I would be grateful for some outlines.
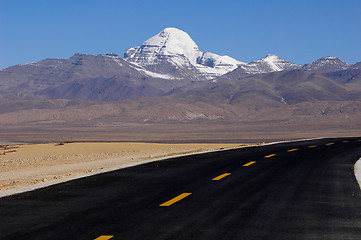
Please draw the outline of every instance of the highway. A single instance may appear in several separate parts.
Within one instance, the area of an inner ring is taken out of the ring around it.
[[[28,240],[69,239],[77,240],[138,239],[146,240],[177,239],[229,239],[246,240],[275,239],[279,240],[320,239],[361,239],[361,192],[353,172],[353,165],[361,156],[361,138],[339,138],[293,142],[215,152],[182,157],[150,163],[76,180],[21,194],[0,198],[0,239]]]

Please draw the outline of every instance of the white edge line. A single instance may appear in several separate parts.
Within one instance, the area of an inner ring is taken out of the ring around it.
[[[207,153],[225,151],[236,149],[246,148],[253,147],[259,147],[277,144],[284,143],[304,141],[311,140],[315,140],[326,139],[328,138],[312,138],[308,139],[302,139],[298,140],[282,141],[267,143],[259,145],[248,146],[244,146],[233,148],[223,149],[193,153],[175,155],[168,157],[157,158],[144,161],[131,163],[123,164],[119,166],[95,171],[88,173],[80,174],[63,178],[61,179],[52,180],[45,182],[20,187],[11,189],[3,190],[0,191],[0,198],[17,194],[35,190],[70,181],[87,177],[92,176],[103,173],[119,170],[121,169],[135,166],[163,160],[176,158],[186,156],[197,155]]]
[[[360,187],[360,191],[361,189],[361,158],[355,163],[354,168],[354,174],[358,183]]]

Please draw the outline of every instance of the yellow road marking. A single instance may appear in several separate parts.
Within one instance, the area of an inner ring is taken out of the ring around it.
[[[350,141],[341,141],[344,143],[348,143]]]
[[[327,146],[335,144],[333,143],[329,143],[325,145],[327,145]]]
[[[265,156],[265,158],[269,158],[277,155],[278,154],[272,154]]]
[[[158,206],[169,206],[179,201],[192,194],[193,193],[183,193],[178,196]]]
[[[313,146],[308,146],[308,148],[314,148],[318,146],[316,145],[311,145]]]
[[[288,150],[288,152],[291,152],[299,150],[300,149],[292,149]]]
[[[250,162],[245,164],[242,166],[246,166],[246,167],[251,165],[255,163],[256,163],[256,161],[252,161]]]
[[[212,179],[213,180],[221,180],[221,179],[226,177],[232,174],[230,173],[225,173],[223,174],[218,176]]]
[[[99,237],[93,240],[107,240],[112,238],[115,236],[109,235],[103,235]]]

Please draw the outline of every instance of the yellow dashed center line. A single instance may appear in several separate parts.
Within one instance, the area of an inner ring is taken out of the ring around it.
[[[170,206],[175,203],[187,197],[193,193],[183,193],[170,200],[159,205],[160,206]],[[93,240],[108,240],[114,237],[113,235],[103,235]],[[230,173],[225,173],[223,174],[218,176],[212,179],[213,180],[220,180],[232,174]],[[242,165],[247,167],[255,163],[256,163],[256,161],[252,161]],[[271,154],[266,156],[263,158],[268,158],[278,155],[276,154]],[[296,148],[294,149],[287,150],[287,152],[291,152],[299,150],[299,149]],[[314,148],[318,146],[316,145],[311,145],[313,146],[308,146],[308,148]],[[327,146],[333,145],[335,143],[326,143],[328,144],[324,144]],[[341,141],[344,143],[348,143],[350,141]],[[361,142],[361,140],[356,140],[360,142]]]
[[[112,238],[115,236],[109,235],[103,235],[99,237],[93,240],[107,240]]]
[[[291,149],[286,152],[291,152],[299,150],[300,149]]]
[[[225,173],[223,174],[218,176],[212,179],[213,180],[220,180],[232,174],[230,173]]]
[[[256,161],[252,161],[250,162],[245,164],[242,166],[246,166],[247,167],[255,163],[256,163]]]
[[[169,206],[179,201],[192,194],[193,193],[183,193],[178,196],[158,206]]]

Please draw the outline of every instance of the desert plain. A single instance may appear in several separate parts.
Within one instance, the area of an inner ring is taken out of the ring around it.
[[[89,126],[42,124],[44,125],[32,125],[0,126],[1,137],[0,142],[0,190],[10,189],[49,181],[84,174],[131,165],[138,164],[154,159],[165,158],[183,154],[187,154],[224,149],[235,148],[242,146],[257,145],[270,142],[301,139],[316,138],[360,136],[360,124],[347,124],[335,122],[328,124],[324,122],[308,124],[299,124],[279,122],[253,123],[220,123],[198,122],[196,123],[170,124],[141,124],[95,125]]]
[[[178,155],[233,148],[243,146],[247,146],[247,144],[168,144],[147,143],[119,142],[61,142],[59,143],[27,144],[13,145],[0,145],[0,190],[10,189],[49,181],[101,170],[102,169],[111,169],[115,167],[127,166],[130,164],[140,164],[151,159],[156,159],[170,157]]]

